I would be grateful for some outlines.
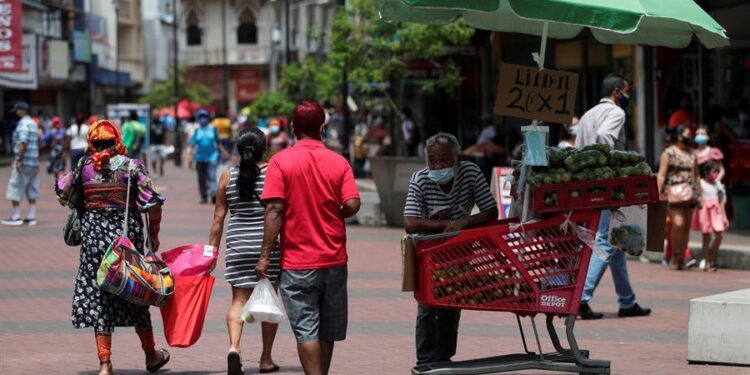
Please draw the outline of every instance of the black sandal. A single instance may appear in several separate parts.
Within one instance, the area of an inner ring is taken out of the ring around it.
[[[278,365],[274,364],[272,367],[263,369],[264,368],[260,368],[259,371],[259,373],[270,373],[277,372],[281,369],[280,368]]]
[[[146,367],[147,371],[151,372],[153,373],[158,371],[169,362],[170,358],[170,354],[167,350],[162,348],[157,350],[161,353],[162,359],[157,364],[150,366]]]
[[[241,358],[239,353],[234,351],[230,351],[227,356],[227,364],[228,368],[227,373],[229,375],[244,375],[244,370],[242,364]]]

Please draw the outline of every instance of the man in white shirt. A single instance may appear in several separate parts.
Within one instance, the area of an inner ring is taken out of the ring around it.
[[[637,304],[635,295],[630,284],[626,265],[627,261],[624,252],[611,247],[609,240],[609,234],[611,210],[602,210],[596,239],[598,247],[609,256],[605,261],[596,255],[592,256],[588,271],[581,302],[579,314],[582,319],[601,319],[603,314],[594,311],[589,307],[589,303],[597,286],[609,266],[611,271],[619,305],[618,317],[625,317],[648,316],[652,310],[648,308],[642,308]],[[615,149],[624,150],[626,146],[626,140],[624,127],[626,118],[625,111],[629,102],[629,85],[627,80],[617,74],[611,74],[603,80],[601,88],[602,98],[598,104],[583,115],[578,124],[578,134],[576,138],[576,148],[580,148],[594,144],[608,144]]]

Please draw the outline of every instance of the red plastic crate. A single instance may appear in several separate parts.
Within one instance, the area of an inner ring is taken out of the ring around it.
[[[418,242],[416,248],[416,278],[415,299],[422,304],[434,307],[500,311],[507,311],[525,315],[538,313],[577,314],[592,251],[586,244],[572,233],[559,228],[567,220],[563,214],[534,223],[527,223],[522,227],[510,223],[463,231],[453,237]],[[571,217],[573,221],[594,231],[598,225],[598,211],[575,212]]]
[[[547,184],[534,187],[532,199],[534,211],[541,213],[567,211],[580,209],[607,208],[621,207],[658,201],[659,195],[655,176],[638,176],[634,177],[620,177],[612,179],[591,181],[570,182],[555,184]],[[556,204],[545,206],[545,199],[553,194],[557,197]]]

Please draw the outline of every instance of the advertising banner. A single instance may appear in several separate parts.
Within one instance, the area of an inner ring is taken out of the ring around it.
[[[6,72],[17,73],[23,71],[23,53],[22,14],[22,7],[21,0],[0,0],[0,72]]]

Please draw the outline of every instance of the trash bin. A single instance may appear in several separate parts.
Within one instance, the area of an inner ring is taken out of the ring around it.
[[[425,168],[425,162],[423,158],[391,157],[377,156],[369,158],[373,176],[380,199],[381,210],[384,212],[387,225],[393,227],[403,227],[404,223],[403,218],[404,205],[411,175],[416,171]]]

